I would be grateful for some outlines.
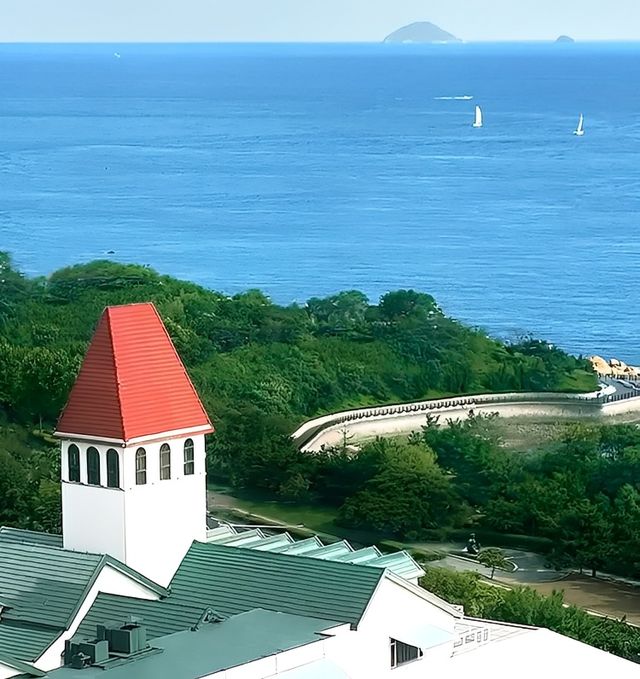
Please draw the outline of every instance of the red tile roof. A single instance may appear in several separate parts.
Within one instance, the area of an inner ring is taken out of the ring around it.
[[[176,430],[204,427],[207,433],[214,430],[162,321],[152,303],[106,307],[99,322],[76,381],[58,423],[57,433],[82,435],[117,439],[125,441]]]

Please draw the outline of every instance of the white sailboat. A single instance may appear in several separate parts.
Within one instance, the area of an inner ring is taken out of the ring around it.
[[[578,125],[576,129],[575,131],[574,129],[574,135],[579,136],[583,136],[584,134],[584,117],[582,113],[581,112],[579,119]]]
[[[479,128],[483,126],[483,115],[480,106],[476,105],[475,108],[475,119],[473,125],[474,128]]]

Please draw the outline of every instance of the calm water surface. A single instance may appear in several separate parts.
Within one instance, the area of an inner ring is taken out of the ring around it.
[[[46,274],[64,265],[102,257],[151,265],[161,271],[231,293],[259,286],[281,304],[357,287],[374,299],[391,288],[412,287],[432,293],[449,313],[505,338],[527,330],[575,352],[598,352],[640,362],[637,332],[640,309],[640,85],[640,45],[276,46],[101,46],[0,46],[0,248],[11,251],[20,267],[30,274]],[[484,107],[485,128],[471,129],[475,103]],[[571,134],[580,112],[585,113],[587,135],[578,139]]]

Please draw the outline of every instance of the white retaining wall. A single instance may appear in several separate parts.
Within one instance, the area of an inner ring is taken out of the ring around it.
[[[406,434],[419,430],[425,425],[427,416],[438,416],[442,423],[467,419],[470,413],[479,414],[497,413],[501,417],[588,418],[621,415],[637,413],[640,418],[640,396],[606,402],[601,396],[611,397],[605,390],[591,394],[527,393],[490,394],[449,398],[339,412],[305,422],[292,436],[303,451],[316,452],[325,447],[340,444],[346,435],[351,442],[379,436]]]

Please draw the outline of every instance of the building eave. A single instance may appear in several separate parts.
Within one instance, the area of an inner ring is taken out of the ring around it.
[[[0,663],[6,666],[16,670],[22,674],[20,675],[26,675],[32,677],[42,677],[47,676],[45,672],[26,662],[17,659],[11,656],[7,656],[0,652]]]
[[[76,440],[115,445],[121,447],[126,447],[151,443],[186,437],[190,435],[204,435],[213,433],[216,430],[209,424],[205,424],[187,428],[155,433],[126,439],[118,438],[111,438],[103,436],[69,432],[55,431],[53,436],[65,440]]]

